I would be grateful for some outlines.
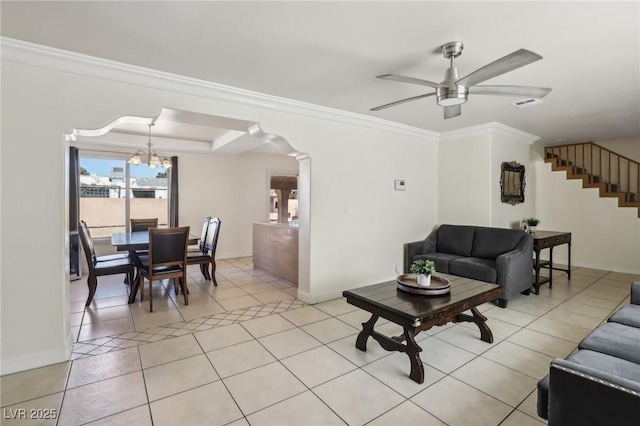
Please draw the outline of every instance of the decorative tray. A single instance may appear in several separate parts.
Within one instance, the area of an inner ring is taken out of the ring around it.
[[[431,282],[429,287],[423,286],[417,284],[417,274],[404,274],[397,277],[397,288],[403,291],[415,294],[431,296],[435,296],[447,294],[450,292],[450,283],[447,279],[433,275],[431,277]]]

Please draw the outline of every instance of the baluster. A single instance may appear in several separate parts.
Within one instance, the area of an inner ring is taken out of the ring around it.
[[[622,191],[622,187],[620,179],[620,175],[621,171],[620,172],[621,161],[620,156],[617,156],[618,160],[617,169],[617,174],[618,174],[617,178],[618,190],[617,192],[621,192]]]
[[[597,172],[593,169],[593,144],[589,144],[589,153],[591,157],[591,176],[592,176],[590,180],[592,181],[593,184],[593,177],[596,175],[593,173]]]
[[[631,164],[630,160],[627,160],[627,184],[626,189],[627,193],[631,193],[631,188],[630,184],[631,180],[631,174],[630,170],[631,168]],[[631,201],[630,198],[629,201]]]
[[[598,172],[599,178],[599,182],[602,182],[602,151],[599,147],[598,150],[598,157],[599,167]]]
[[[610,184],[609,189],[611,189],[612,179],[612,160],[611,153],[612,152],[608,151],[609,165],[608,174],[609,186]]]

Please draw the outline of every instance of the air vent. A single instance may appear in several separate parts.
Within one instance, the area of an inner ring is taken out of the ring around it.
[[[512,103],[512,105],[518,108],[524,108],[532,106],[538,104],[542,103],[542,101],[538,99],[533,98],[529,98]]]

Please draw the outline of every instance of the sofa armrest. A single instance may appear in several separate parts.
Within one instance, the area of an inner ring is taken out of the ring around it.
[[[554,359],[551,364],[549,377],[548,426],[561,425],[608,425],[625,426],[637,425],[640,417],[640,383],[620,377],[615,376],[593,368],[562,359]]]
[[[631,292],[630,303],[636,305],[640,305],[640,281],[635,281],[637,282],[632,282],[631,287]]]
[[[412,260],[414,256],[423,254],[432,253],[436,251],[437,236],[437,230],[433,230],[425,240],[410,243],[406,243],[404,247],[404,268],[403,273],[409,273]]]
[[[514,250],[503,254],[496,258],[497,280],[497,284],[502,285],[505,289],[504,297],[508,300],[512,296],[531,288],[532,280],[533,236],[529,234],[525,234]]]

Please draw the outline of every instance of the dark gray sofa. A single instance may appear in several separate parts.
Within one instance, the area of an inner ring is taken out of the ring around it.
[[[404,261],[404,272],[408,274],[411,263],[418,259],[428,259],[435,262],[436,271],[498,284],[504,287],[503,297],[498,300],[498,305],[504,308],[512,297],[522,292],[529,293],[532,283],[533,237],[521,230],[444,224],[432,232],[425,240],[405,244]]]
[[[549,374],[538,383],[538,416],[548,420],[549,426],[595,425],[636,426],[640,424],[640,282],[633,282],[631,288],[631,304],[625,306],[612,315],[606,323],[600,325],[578,345],[578,350],[564,359],[557,358],[552,361]]]

